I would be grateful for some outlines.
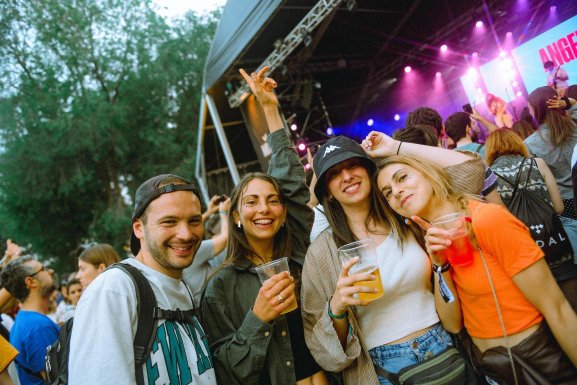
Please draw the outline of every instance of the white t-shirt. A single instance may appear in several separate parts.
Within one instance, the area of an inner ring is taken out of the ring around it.
[[[310,235],[310,239],[311,243],[326,229],[330,227],[330,225],[326,216],[322,205],[318,203],[318,205],[314,207],[313,211],[315,216],[313,226]]]
[[[431,263],[427,255],[412,237],[407,241],[403,249],[395,237],[391,235],[377,247],[377,255],[384,292],[383,296],[366,306],[360,306],[356,308],[360,327],[365,337],[367,349],[371,349],[386,344],[433,325],[439,322],[431,286]]]
[[[214,253],[214,241],[211,239],[207,239],[202,241],[200,246],[196,253],[192,264],[183,270],[182,275],[182,280],[187,284],[191,291],[193,296],[195,306],[200,308],[201,295],[207,280],[212,273],[224,262],[227,252],[227,247],[219,254],[215,256]]]
[[[60,325],[64,323],[74,316],[74,314],[76,306],[71,304],[67,304],[65,300],[62,300],[58,305],[56,311],[55,316],[56,314],[56,320],[55,322]]]
[[[119,269],[113,269],[100,274],[83,293],[76,310],[70,346],[69,365],[69,383],[77,385],[110,384],[135,384],[133,341],[137,325],[137,308],[135,287],[130,277]],[[171,321],[159,320],[156,337],[149,357],[143,367],[145,384],[216,384],[216,380],[206,336],[196,319],[193,325]],[[135,266],[147,277],[154,291],[159,307],[166,310],[179,308],[185,311],[193,307],[189,293],[181,280],[171,278],[131,258],[123,262]]]

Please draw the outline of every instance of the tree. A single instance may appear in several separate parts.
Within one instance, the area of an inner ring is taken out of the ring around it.
[[[217,15],[202,18],[192,13],[171,25],[155,13],[149,0],[101,0],[95,1],[55,0],[14,0],[0,5],[0,136],[2,143],[0,158],[0,234],[11,237],[21,243],[30,243],[35,251],[47,258],[56,258],[61,268],[73,269],[74,257],[69,253],[86,239],[110,243],[119,249],[128,241],[131,213],[131,198],[140,183],[153,175],[170,171],[192,178],[195,135],[204,64],[215,28]]]

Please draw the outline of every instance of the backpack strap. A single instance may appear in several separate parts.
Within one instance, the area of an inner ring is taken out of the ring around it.
[[[502,179],[502,180],[513,187],[512,197],[511,200],[516,194],[518,189],[521,172],[525,162],[526,158],[523,158],[522,162],[521,162],[517,171],[516,179],[514,184],[513,184],[506,178],[499,174],[495,172],[498,178]],[[526,187],[527,182],[526,180],[525,187]]]
[[[476,153],[480,153],[480,151],[484,145],[485,144],[480,143],[482,144],[479,144],[475,151]]]
[[[157,320],[156,316],[158,307],[156,298],[148,280],[139,269],[129,264],[123,263],[116,263],[107,268],[118,268],[125,272],[132,280],[136,288],[136,292],[138,319],[136,332],[134,340],[134,352],[136,381],[138,385],[144,384],[142,366],[150,351],[153,343],[156,337],[156,330]]]

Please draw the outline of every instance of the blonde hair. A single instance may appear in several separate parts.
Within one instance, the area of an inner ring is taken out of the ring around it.
[[[470,216],[468,208],[468,199],[479,199],[476,196],[455,191],[452,187],[450,177],[444,169],[434,164],[419,158],[401,155],[384,158],[379,164],[377,175],[386,167],[395,164],[402,164],[410,167],[422,175],[425,180],[431,185],[433,192],[433,202],[427,203],[430,205],[435,205],[441,202],[446,201],[457,204],[460,210]],[[477,247],[477,244],[470,223],[467,223],[469,236],[474,246]],[[411,221],[410,226],[417,231],[422,233],[422,229]]]
[[[111,245],[107,244],[97,244],[84,250],[80,255],[78,259],[84,262],[91,264],[97,268],[101,264],[103,264],[107,267],[114,263],[120,262],[121,258],[116,251]]]

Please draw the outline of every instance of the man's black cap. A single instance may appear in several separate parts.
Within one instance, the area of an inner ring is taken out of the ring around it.
[[[367,169],[370,177],[376,170],[376,165],[372,159],[368,156],[360,144],[351,139],[344,136],[338,136],[327,141],[320,147],[315,156],[313,162],[313,166],[317,179],[317,183],[315,187],[315,195],[319,200],[326,195],[326,187],[323,179],[326,172],[332,167],[337,164],[352,158],[359,158]]]
[[[200,196],[197,187],[188,180],[179,176],[171,174],[164,174],[153,177],[141,184],[137,190],[135,196],[135,202],[134,211],[132,217],[132,222],[141,217],[145,210],[151,202],[163,194],[175,191],[180,191],[184,190],[191,191],[200,199]],[[133,230],[131,230],[131,234],[130,247],[133,255],[137,255],[140,249],[140,241],[135,235]],[[164,183],[167,179],[172,182],[168,184]]]

